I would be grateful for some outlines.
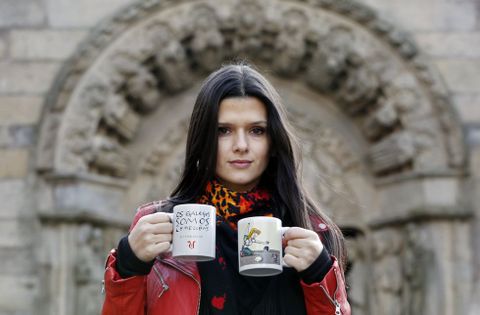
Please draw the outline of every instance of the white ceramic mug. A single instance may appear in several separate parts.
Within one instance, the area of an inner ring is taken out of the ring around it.
[[[216,223],[216,209],[214,206],[202,204],[182,204],[176,205],[173,209],[173,214],[169,214],[173,225],[173,234],[171,251],[174,258],[186,261],[207,261],[215,259]]]
[[[283,272],[283,266],[287,266],[283,261],[282,237],[288,227],[282,227],[282,223],[280,219],[272,217],[258,216],[245,218],[238,221],[238,248],[239,270],[240,274],[247,276],[272,276]]]

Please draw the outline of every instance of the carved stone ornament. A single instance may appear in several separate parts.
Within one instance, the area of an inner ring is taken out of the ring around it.
[[[223,59],[223,55],[224,37],[219,29],[219,19],[216,14],[215,10],[208,6],[200,5],[194,8],[194,13],[192,27],[193,38],[190,44],[190,47],[193,53],[193,58],[200,67],[207,71],[214,71],[218,66],[218,61]]]
[[[75,261],[75,268],[74,272],[76,283],[77,296],[75,308],[77,314],[93,315],[101,313],[101,307],[102,297],[98,293],[98,284],[101,280],[103,276],[102,269],[98,268],[103,265],[104,255],[104,244],[103,233],[100,228],[93,227],[87,224],[83,224],[78,229],[78,236],[75,253],[77,257]]]
[[[136,133],[144,116],[158,110],[165,100],[191,87],[193,83],[204,78],[206,72],[222,64],[225,58],[250,57],[255,61],[269,63],[276,73],[290,77],[335,100],[339,108],[357,122],[369,144],[373,172],[377,177],[405,172],[450,171],[462,171],[465,155],[460,125],[452,113],[446,89],[407,35],[380,18],[372,11],[360,4],[347,1],[283,1],[231,0],[220,3],[213,0],[194,1],[167,1],[139,1],[100,26],[63,68],[50,92],[45,117],[55,116],[55,119],[45,118],[38,149],[38,168],[47,171],[96,172],[90,168],[96,134],[107,128],[107,135],[122,147],[136,141]],[[415,128],[415,123],[429,116],[428,131]],[[433,156],[438,157],[438,163],[432,166],[427,161]],[[112,172],[117,175],[131,172]],[[417,140],[412,145],[409,138]]]
[[[279,34],[275,42],[275,58],[272,59],[275,70],[280,74],[290,76],[299,71],[307,51],[305,42],[308,29],[308,17],[303,10],[292,9],[283,13],[283,17],[282,21],[284,22],[283,29]]]

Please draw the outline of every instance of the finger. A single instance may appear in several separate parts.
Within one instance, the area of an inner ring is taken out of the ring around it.
[[[293,247],[291,246],[287,246],[284,251],[286,256],[288,254],[298,258],[302,257],[304,255],[304,251],[300,248]]]
[[[152,224],[166,222],[170,222],[170,214],[168,213],[160,212],[156,212],[151,214],[143,216],[143,217],[140,219],[144,221]]]
[[[294,256],[290,254],[287,254],[283,257],[283,261],[289,266],[295,269],[300,272],[301,271],[305,270],[307,267],[307,266],[306,262],[302,259]]]
[[[284,239],[287,241],[294,239],[318,239],[318,235],[313,231],[310,230],[297,227],[292,227],[287,230],[284,235]]]
[[[299,248],[305,248],[313,246],[319,246],[320,240],[306,239],[292,239],[287,242],[287,246],[289,246]]]
[[[153,258],[160,254],[168,251],[171,245],[170,242],[162,242],[160,243],[159,243],[152,245],[151,246],[149,249],[152,254]]]
[[[304,260],[310,263],[317,259],[322,251],[323,247],[313,246],[300,248],[289,246],[288,246],[284,249],[285,254],[289,254],[297,258],[303,259]]]
[[[168,234],[158,234],[152,235],[151,240],[154,244],[156,244],[164,242],[169,242],[169,244],[172,240],[172,234],[170,233],[166,233]]]
[[[173,231],[173,224],[169,222],[163,222],[161,223],[151,224],[149,227],[148,231],[153,234],[166,234],[170,233],[170,235]]]

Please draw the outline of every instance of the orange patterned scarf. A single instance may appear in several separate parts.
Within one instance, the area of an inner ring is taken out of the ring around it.
[[[204,204],[210,204],[216,207],[217,211],[217,224],[221,223],[222,221],[228,223],[235,231],[237,228],[237,222],[242,218],[254,215],[263,216],[273,216],[271,206],[271,195],[266,188],[254,188],[253,190],[246,192],[238,192],[230,190],[222,185],[217,180],[213,180],[207,183],[204,194],[199,198],[198,202]]]

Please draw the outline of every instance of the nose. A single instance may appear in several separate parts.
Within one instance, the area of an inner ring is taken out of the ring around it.
[[[233,148],[234,152],[248,152],[248,141],[246,136],[244,132],[240,132],[235,135],[235,136]]]

